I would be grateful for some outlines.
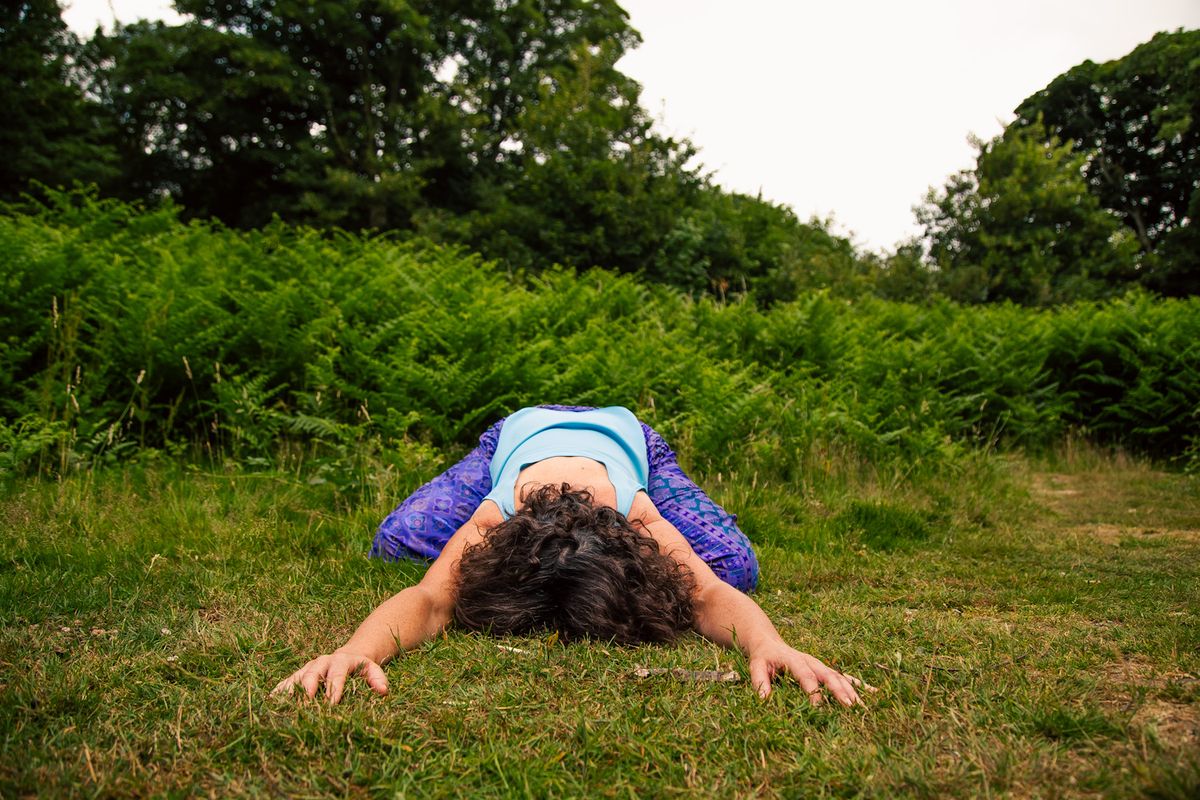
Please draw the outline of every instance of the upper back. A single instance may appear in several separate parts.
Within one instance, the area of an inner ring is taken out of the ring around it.
[[[493,488],[487,497],[498,505],[506,518],[515,512],[514,489],[523,468],[547,459],[566,456],[584,457],[603,464],[607,471],[607,478],[615,489],[617,510],[627,514],[637,491],[646,489],[649,467],[643,431],[635,416],[625,407],[611,407],[578,411],[567,411],[534,407],[523,409],[508,417],[502,426],[490,467]]]

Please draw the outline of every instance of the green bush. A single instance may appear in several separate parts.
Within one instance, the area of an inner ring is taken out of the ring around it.
[[[524,405],[545,402],[628,405],[672,438],[689,464],[706,471],[737,469],[795,481],[834,452],[898,472],[951,466],[967,451],[1004,445],[1042,446],[1075,431],[1161,457],[1194,455],[1200,429],[1200,300],[1157,300],[1145,294],[1038,311],[1011,306],[963,307],[944,301],[921,307],[869,298],[852,302],[817,291],[762,312],[750,302],[695,300],[606,271],[550,271],[533,278],[512,277],[470,253],[417,240],[405,242],[274,224],[258,231],[235,232],[210,223],[182,223],[171,206],[150,211],[70,192],[0,215],[0,409],[3,470],[66,468],[159,448],[172,452],[193,448],[246,465],[272,460],[289,448],[330,456],[388,452],[414,440],[444,451],[468,446],[489,421]]]

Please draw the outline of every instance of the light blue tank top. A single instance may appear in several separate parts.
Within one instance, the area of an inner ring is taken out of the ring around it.
[[[637,491],[646,489],[649,469],[643,429],[633,413],[622,407],[609,407],[584,411],[563,411],[532,407],[519,410],[505,419],[490,466],[492,489],[486,497],[498,505],[505,519],[515,513],[515,486],[519,473],[526,466],[555,456],[583,456],[604,464],[616,492],[617,510],[628,516]]]

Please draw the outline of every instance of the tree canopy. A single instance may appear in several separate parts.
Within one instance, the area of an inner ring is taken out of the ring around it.
[[[78,41],[63,22],[57,0],[21,0],[0,5],[0,107],[4,108],[5,121],[0,130],[0,199],[14,199],[34,181],[50,184],[68,184],[72,181],[106,183],[118,172],[116,154],[107,142],[101,121],[74,81],[81,66],[78,61]]]
[[[1139,282],[1163,294],[1184,295],[1200,292],[1200,241],[1194,222],[1200,210],[1200,31],[1161,33],[1122,58],[1102,64],[1087,61],[1059,76],[1016,108],[1016,119],[992,142],[977,142],[977,166],[952,176],[941,191],[932,191],[916,212],[937,284],[954,298],[976,302],[1005,299],[1034,305],[1107,295]]]
[[[1146,283],[1168,295],[1200,292],[1200,242],[1194,227],[1200,208],[1200,30],[1159,34],[1124,57],[1098,65],[1088,60],[1063,74],[1018,106],[1015,127],[1045,126],[1045,136],[1072,142],[1088,156],[1082,168],[1094,196],[1126,224],[1147,256],[1144,263]]]
[[[1133,273],[1135,245],[1115,217],[1090,193],[1083,171],[1087,156],[1034,126],[1013,127],[990,142],[975,141],[978,151],[976,167],[953,176],[942,192],[931,192],[925,205],[917,209],[918,220],[925,226],[932,261],[938,270],[943,291],[963,301],[1010,300],[1032,306],[1108,295],[1130,280]]]
[[[255,228],[279,218],[322,228],[363,229],[466,245],[518,273],[557,265],[604,266],[670,284],[688,293],[750,294],[766,305],[818,286],[847,297],[869,293],[920,301],[939,291],[962,300],[1043,304],[1111,294],[1136,281],[1168,295],[1200,292],[1200,240],[1193,221],[1200,210],[1196,120],[1200,119],[1200,32],[1161,34],[1120,60],[1074,67],[1024,102],[1003,137],[979,144],[976,167],[955,175],[917,211],[926,236],[880,256],[862,252],[823,219],[801,220],[785,205],[722,190],[698,164],[692,143],[659,134],[640,102],[640,86],[619,68],[620,59],[641,40],[616,0],[175,0],[186,21],[176,25],[142,21],[79,42],[64,26],[56,0],[23,0],[0,11],[0,96],[10,115],[1,136],[0,201],[11,201],[34,185],[95,184],[104,195],[153,204],[170,199],[187,218],[214,218],[232,227]]]
[[[262,225],[272,213],[317,224],[383,229],[409,226],[418,208],[435,207],[463,213],[479,206],[506,171],[519,167],[530,132],[521,127],[531,104],[538,102],[543,86],[574,70],[580,53],[599,41],[618,55],[637,38],[613,0],[503,3],[360,0],[315,4],[304,0],[179,0],[177,8],[192,18],[180,26],[139,23],[95,39],[94,91],[115,114],[136,173],[125,192],[133,197],[171,193],[193,214],[217,217],[232,225]],[[619,75],[598,73],[590,77],[597,96],[621,103],[629,94],[611,85]],[[550,152],[560,143],[540,142]]]
[[[214,217],[234,227],[259,227],[275,217],[321,226],[411,232],[466,245],[517,270],[601,265],[673,284],[689,292],[756,292],[769,303],[810,286],[841,284],[840,267],[858,263],[854,247],[819,221],[801,222],[790,211],[760,199],[724,193],[695,164],[692,144],[657,134],[640,102],[640,86],[616,66],[640,38],[615,0],[351,0],[336,4],[289,0],[177,0],[188,20],[181,25],[141,22],[96,35],[81,51],[92,68],[81,75],[87,95],[96,99],[123,169],[101,188],[126,199],[173,198],[189,217]]]

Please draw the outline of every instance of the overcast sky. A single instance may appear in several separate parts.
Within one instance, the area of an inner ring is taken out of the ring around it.
[[[655,116],[662,132],[689,138],[701,149],[700,159],[721,185],[789,205],[801,216],[834,217],[835,229],[871,249],[885,249],[917,231],[911,210],[931,185],[941,186],[949,174],[974,163],[968,133],[988,138],[1000,132],[1019,102],[1083,60],[1104,61],[1122,56],[1158,31],[1200,27],[1200,0],[910,0],[844,0],[835,3],[800,0],[619,0],[645,41],[619,65],[643,85],[643,104]],[[178,19],[161,0],[73,0],[64,17],[82,36],[111,23],[114,11],[123,22],[141,17]]]

